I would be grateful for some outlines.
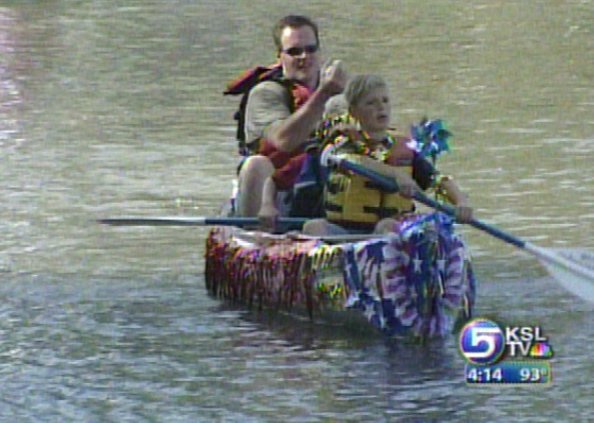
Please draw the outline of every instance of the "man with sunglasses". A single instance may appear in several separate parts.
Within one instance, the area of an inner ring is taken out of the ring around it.
[[[339,61],[331,61],[323,67],[317,25],[306,16],[290,15],[279,20],[272,31],[277,50],[279,75],[259,83],[250,91],[245,112],[245,133],[247,145],[257,145],[256,150],[259,154],[250,156],[242,165],[239,176],[239,195],[237,201],[237,214],[244,216],[259,216],[265,220],[271,221],[279,214],[273,201],[263,202],[264,185],[270,185],[272,180],[275,186],[266,188],[273,191],[290,189],[305,159],[304,148],[321,119],[326,101],[333,96],[342,92],[346,83],[346,75]]]

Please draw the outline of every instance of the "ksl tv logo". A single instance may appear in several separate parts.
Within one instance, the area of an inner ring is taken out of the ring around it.
[[[553,357],[553,351],[547,337],[544,336],[539,326],[507,326],[502,328],[496,323],[488,319],[478,318],[467,323],[460,332],[459,345],[461,354],[470,362],[475,364],[484,365],[495,363],[504,357],[515,358],[548,359]]]

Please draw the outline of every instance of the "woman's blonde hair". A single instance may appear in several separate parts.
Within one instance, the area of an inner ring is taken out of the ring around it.
[[[379,88],[387,88],[387,82],[380,76],[372,74],[363,74],[361,75],[357,75],[350,79],[344,91],[344,95],[348,104],[349,108],[355,106],[362,96],[374,89]]]

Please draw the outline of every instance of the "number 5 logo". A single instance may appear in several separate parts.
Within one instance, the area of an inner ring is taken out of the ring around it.
[[[476,319],[466,324],[462,329],[460,336],[460,350],[463,356],[469,361],[476,364],[489,364],[497,361],[505,349],[504,334],[500,327],[495,322],[485,319]]]

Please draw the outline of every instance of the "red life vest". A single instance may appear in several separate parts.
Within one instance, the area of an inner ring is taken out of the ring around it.
[[[264,145],[271,143],[261,140],[255,145],[248,145],[246,142],[245,129],[245,113],[248,97],[251,89],[261,82],[266,81],[273,81],[278,83],[287,89],[291,100],[289,106],[292,113],[300,107],[308,100],[311,95],[311,91],[306,87],[300,84],[284,79],[282,72],[282,65],[278,62],[268,66],[258,66],[243,72],[239,77],[228,83],[223,95],[243,95],[239,108],[234,117],[238,121],[237,130],[237,138],[241,155],[249,155],[257,153],[268,156],[276,167],[282,166],[291,156],[287,157],[281,152],[277,152],[273,145]]]
[[[291,152],[281,151],[269,140],[264,139],[260,139],[259,144],[258,153],[267,156],[271,161],[276,169],[282,168],[284,166],[293,158],[298,155],[302,154],[304,150],[303,146]],[[289,94],[291,100],[290,107],[291,113],[295,112],[298,109],[311,97],[311,91],[306,87],[297,83],[286,81],[281,83],[288,89],[290,88]]]
[[[307,157],[305,150],[305,144],[302,144],[298,149],[291,152],[281,151],[270,141],[266,139],[261,139],[259,143],[259,154],[265,155],[270,159],[276,170],[273,176],[276,185],[279,190],[287,190],[292,188],[299,175]],[[290,85],[291,90],[290,95],[292,100],[291,113],[303,106],[311,96],[311,90],[303,85],[292,82]]]
[[[235,80],[228,84],[225,94],[235,95],[243,94],[242,102],[236,116],[238,123],[237,137],[240,144],[240,153],[244,155],[259,154],[266,156],[270,159],[276,170],[273,177],[279,190],[290,189],[299,175],[306,157],[303,147],[291,152],[280,151],[273,143],[265,139],[260,139],[257,143],[250,145],[246,143],[244,130],[245,120],[245,110],[249,93],[254,86],[263,81],[275,81],[287,89],[290,99],[289,109],[292,113],[304,105],[310,97],[312,92],[308,87],[295,82],[283,79],[281,63],[277,63],[270,66],[253,68],[245,72]]]

